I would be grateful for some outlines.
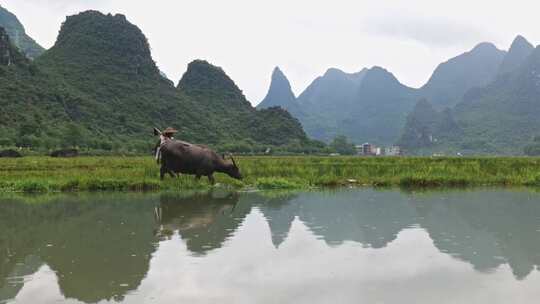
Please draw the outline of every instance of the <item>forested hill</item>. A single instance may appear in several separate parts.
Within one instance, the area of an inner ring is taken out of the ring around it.
[[[214,145],[233,144],[237,142],[250,145],[303,145],[309,142],[299,123],[286,112],[278,111],[258,111],[253,108],[233,82],[221,69],[202,61],[196,61],[192,63],[177,88],[168,80],[162,77],[151,56],[150,47],[144,34],[123,15],[105,15],[96,11],[88,11],[68,17],[62,26],[55,45],[34,61],[0,66],[0,106],[5,110],[0,115],[0,145],[13,145],[51,148],[67,145],[107,149],[113,148],[145,150],[152,141],[151,132],[153,127],[173,126],[181,131],[177,136],[185,140]],[[21,55],[16,48],[12,54]]]
[[[287,111],[276,107],[262,110],[255,109],[247,100],[240,89],[236,85],[233,80],[229,78],[221,68],[214,66],[203,60],[196,60],[188,65],[188,69],[178,84],[178,91],[188,96],[202,108],[201,112],[215,116],[209,123],[209,129],[216,130],[215,137],[210,140],[220,142],[219,132],[236,142],[242,142],[246,143],[246,139],[269,145],[306,145],[310,143],[299,121],[290,115]]]

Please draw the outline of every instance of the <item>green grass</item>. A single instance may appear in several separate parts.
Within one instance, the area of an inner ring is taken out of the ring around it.
[[[425,158],[393,157],[377,158],[345,157],[239,157],[237,161],[245,178],[243,181],[234,180],[223,174],[216,174],[217,187],[232,189],[307,189],[317,187],[354,186],[398,186],[406,188],[423,187],[509,186],[540,186],[540,158]],[[163,182],[159,180],[159,168],[151,157],[84,157],[68,159],[58,159],[46,157],[28,157],[19,159],[0,159],[0,192],[34,192],[39,193],[52,192],[107,191],[152,191],[203,190],[211,187],[205,178],[198,181],[192,176],[183,175],[175,179],[168,177]]]

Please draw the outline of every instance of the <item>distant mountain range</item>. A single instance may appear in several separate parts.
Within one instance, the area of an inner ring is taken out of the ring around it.
[[[152,59],[150,47],[143,33],[122,15],[106,15],[92,10],[68,17],[63,24],[54,47],[46,51],[28,36],[16,16],[0,6],[0,142],[0,146],[20,146],[52,148],[67,144],[92,148],[138,150],[148,150],[149,132],[153,126],[172,126],[182,130],[178,136],[188,141],[201,142],[234,150],[239,147],[249,150],[253,147],[286,146],[302,152],[305,147],[322,146],[308,137],[328,142],[340,134],[357,143],[369,142],[379,145],[399,144],[410,154],[452,153],[489,154],[522,154],[525,146],[540,142],[540,124],[537,119],[540,114],[540,50],[518,35],[506,53],[489,43],[480,43],[469,51],[440,64],[425,85],[417,89],[405,86],[390,72],[381,67],[365,68],[356,73],[346,73],[333,67],[312,82],[299,96],[295,96],[285,75],[279,68],[274,69],[268,94],[255,110],[241,91],[222,69],[202,60],[193,60],[177,86],[163,76]]]
[[[447,107],[451,107],[458,103],[466,92],[471,88],[484,86],[493,81],[499,71],[499,67],[505,58],[506,52],[498,49],[491,43],[481,43],[470,51],[453,58],[444,63],[440,64],[435,70],[431,77],[423,87],[419,89],[418,95],[422,98],[426,98],[435,105],[436,108],[441,109]]]
[[[534,46],[530,43],[522,36],[518,35],[513,42],[510,48],[508,53],[505,57],[499,68],[498,74],[501,75],[507,73],[512,72],[524,63],[534,50]]]
[[[266,96],[260,104],[265,108],[277,106],[284,108],[294,108],[297,106],[295,94],[292,91],[291,86],[288,80],[281,70],[277,66],[272,73],[270,88]]]
[[[427,83],[419,89],[410,88],[400,83],[391,73],[380,67],[375,67],[351,74],[333,68],[314,80],[295,100],[289,87],[274,85],[274,76],[271,83],[272,90],[260,104],[258,108],[278,105],[288,110],[300,120],[309,136],[328,142],[337,135],[345,135],[357,143],[370,142],[381,145],[401,144],[411,153],[452,152],[521,154],[524,146],[535,135],[540,135],[540,128],[532,117],[540,112],[540,96],[535,85],[538,62],[535,58],[535,49],[523,36],[517,36],[508,52],[500,50],[490,43],[480,43],[470,51],[450,59],[437,67]],[[280,82],[289,84],[284,75],[280,72]],[[288,93],[287,98],[282,98],[284,91]]]
[[[538,118],[540,114],[540,47],[535,48],[522,37],[518,36],[515,40],[498,69],[498,73],[492,82],[484,86],[468,90],[460,102],[447,111],[458,126],[453,129],[440,129],[433,128],[434,124],[441,123],[440,116],[436,116],[426,119],[425,115],[418,115],[431,105],[425,102],[420,103],[410,115],[402,137],[400,143],[411,151],[423,153],[441,152],[456,152],[474,154],[482,153],[489,154],[522,154],[524,147],[531,143],[534,137],[540,135],[540,122]],[[412,139],[429,135],[434,140],[430,142],[416,143]]]
[[[299,118],[308,134],[317,139],[328,141],[338,135],[345,135],[357,142],[369,139],[376,142],[386,143],[394,141],[398,132],[404,123],[405,116],[402,112],[407,112],[411,109],[415,102],[414,90],[403,85],[390,73],[381,67],[374,67],[370,69],[364,69],[357,73],[349,74],[337,69],[331,68],[322,76],[315,79],[297,99],[284,100],[271,98],[280,95],[273,90],[257,108],[264,108],[270,105],[278,105],[283,107]],[[275,88],[280,86],[270,85]]]
[[[55,45],[32,61],[23,56],[33,57],[22,46],[15,47],[9,31],[0,27],[0,96],[0,145],[10,145],[53,148],[65,144],[107,149],[116,144],[119,149],[146,151],[153,141],[151,128],[173,126],[180,130],[178,137],[189,141],[221,146],[234,150],[236,145],[261,147],[294,145],[300,147],[311,143],[299,122],[286,111],[278,107],[261,110],[253,108],[241,91],[222,69],[201,60],[192,61],[177,87],[162,76],[152,58],[150,48],[146,38],[139,28],[131,23],[122,15],[105,15],[96,11],[87,11],[67,18],[61,28]],[[15,25],[14,16],[3,11]]]

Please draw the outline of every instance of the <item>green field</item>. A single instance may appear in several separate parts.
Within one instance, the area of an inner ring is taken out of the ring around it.
[[[373,158],[351,157],[238,157],[237,161],[245,178],[241,181],[234,180],[222,174],[216,174],[217,187],[240,189],[305,189],[319,187],[351,186],[446,187],[486,186],[540,186],[540,158],[425,158],[393,157]],[[58,192],[81,191],[146,191],[196,189],[203,189],[211,187],[205,177],[197,182],[193,176],[182,176],[178,178],[167,177],[162,183],[159,179],[159,167],[151,157],[83,157],[67,159],[61,159],[46,157],[27,157],[18,159],[0,159],[0,192]]]

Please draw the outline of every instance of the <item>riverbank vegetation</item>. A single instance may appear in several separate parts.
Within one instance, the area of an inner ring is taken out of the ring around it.
[[[245,178],[241,181],[234,180],[222,174],[216,174],[217,187],[236,189],[304,189],[320,187],[357,186],[442,187],[489,186],[540,186],[540,158],[460,158],[354,157],[273,157],[239,157],[237,161]],[[192,176],[184,175],[178,178],[167,177],[162,183],[159,179],[159,167],[151,157],[85,157],[61,159],[40,156],[15,159],[0,159],[0,192],[65,192],[88,191],[146,191],[203,189],[211,187],[205,178],[198,181]]]

